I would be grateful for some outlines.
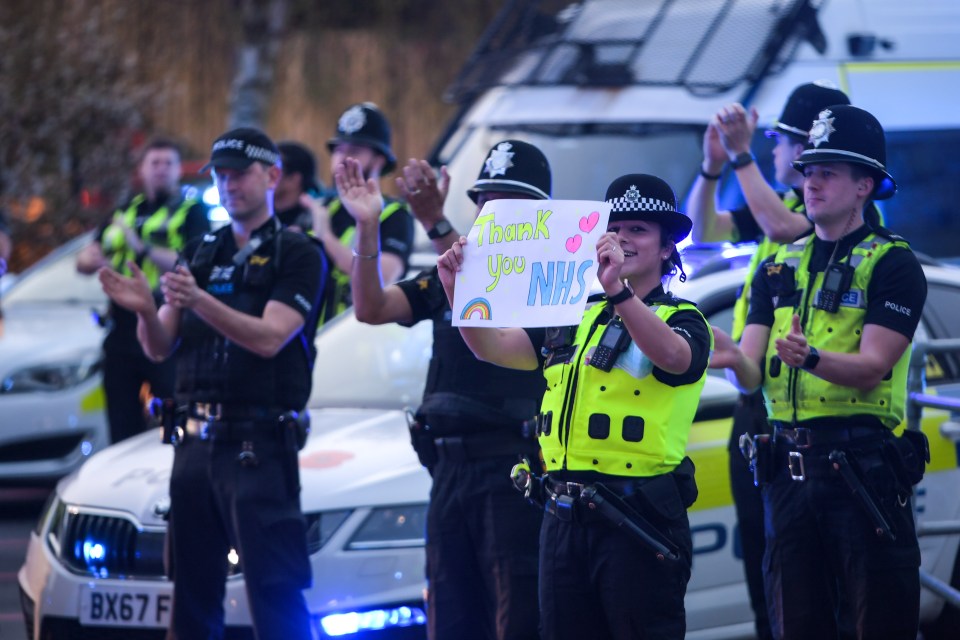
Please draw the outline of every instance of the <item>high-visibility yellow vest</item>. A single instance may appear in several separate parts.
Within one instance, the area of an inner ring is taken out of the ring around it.
[[[793,267],[801,302],[799,310],[789,306],[775,309],[766,355],[763,390],[769,419],[791,423],[824,417],[863,415],[877,416],[887,427],[895,428],[904,416],[907,372],[912,348],[908,346],[889,374],[873,389],[865,391],[828,382],[808,371],[772,364],[776,353],[775,341],[790,332],[793,315],[799,313],[803,330],[808,343],[825,352],[858,353],[867,306],[867,289],[876,264],[893,247],[909,248],[907,242],[885,238],[872,233],[854,247],[850,255],[842,259],[855,268],[850,289],[844,294],[838,311],[833,313],[813,308],[823,283],[824,272],[817,273],[812,283],[808,271],[813,245],[811,238],[779,248],[774,261]]]
[[[585,363],[585,357],[598,345],[605,326],[598,324],[600,314],[606,311],[608,304],[602,301],[587,310],[574,338],[575,352],[566,363],[549,365],[543,370],[548,386],[541,405],[541,426],[539,439],[547,472],[567,470],[575,471],[590,470],[617,476],[648,477],[670,472],[682,461],[691,427],[706,378],[706,371],[695,383],[673,386],[662,383],[652,373],[652,364],[632,342],[620,356],[612,371],[606,372]],[[664,322],[680,310],[698,310],[694,304],[674,299],[675,304],[664,302],[651,307]]]
[[[189,209],[197,203],[194,199],[184,199],[171,214],[167,206],[160,207],[146,219],[137,234],[144,241],[176,251],[183,247],[185,240],[181,232],[182,227],[186,220]],[[130,275],[127,261],[135,261],[136,253],[127,243],[120,223],[136,231],[136,222],[138,209],[145,201],[145,197],[141,194],[136,196],[125,210],[115,212],[112,223],[106,227],[101,238],[101,246],[104,253],[109,259],[114,269],[126,275]],[[160,268],[146,257],[141,267],[151,287],[154,288],[159,284]],[[166,229],[166,242],[161,245],[150,240],[156,232]]]

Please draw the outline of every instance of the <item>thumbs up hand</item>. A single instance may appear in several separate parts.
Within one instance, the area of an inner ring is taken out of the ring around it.
[[[784,363],[791,367],[798,368],[803,364],[810,352],[810,348],[802,329],[799,316],[795,314],[793,317],[790,330],[785,338],[778,338],[775,343],[777,354]]]

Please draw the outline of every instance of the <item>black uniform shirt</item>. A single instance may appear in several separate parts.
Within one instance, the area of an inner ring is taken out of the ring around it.
[[[432,320],[434,343],[422,409],[428,416],[434,416],[433,424],[440,424],[439,415],[455,416],[459,413],[466,413],[476,420],[478,412],[466,410],[458,411],[456,395],[488,405],[490,422],[502,422],[508,417],[514,422],[529,419],[538,412],[545,387],[545,380],[540,370],[527,371],[505,368],[478,360],[463,340],[458,328],[451,324],[452,313],[438,275],[437,267],[420,272],[417,277],[398,283],[410,305],[413,316],[411,322],[402,324],[410,326],[424,320]],[[542,344],[545,329],[540,328],[526,329],[534,345]]]
[[[227,227],[217,232],[219,240],[212,264],[206,273],[195,267],[194,257],[203,240],[197,238],[185,248],[184,255],[190,263],[199,286],[225,304],[244,313],[260,316],[268,301],[280,302],[300,313],[304,319],[304,327],[272,358],[263,358],[229,341],[189,310],[184,313],[181,323],[177,387],[178,397],[190,401],[282,407],[299,410],[306,404],[312,384],[311,372],[315,355],[314,340],[326,266],[319,247],[313,241],[302,234],[284,230],[277,233],[278,238],[266,243],[245,263],[249,266],[255,262],[270,270],[269,284],[261,286],[244,279],[244,267],[234,267],[233,258],[238,250],[232,231]],[[259,235],[276,222],[271,218],[264,227],[254,231],[252,235]],[[280,243],[278,262],[273,242]]]

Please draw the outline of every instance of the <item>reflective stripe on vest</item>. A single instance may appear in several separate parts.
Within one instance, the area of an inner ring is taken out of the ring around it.
[[[135,231],[138,208],[146,201],[142,193],[133,199],[127,209],[114,214],[112,223],[106,227],[102,235],[101,244],[104,254],[108,256],[114,269],[126,275],[130,275],[127,261],[135,261],[136,253],[128,245],[120,222]],[[145,242],[149,242],[152,234],[165,229],[168,241],[162,247],[176,251],[182,249],[185,240],[180,232],[189,211],[196,201],[185,198],[171,216],[167,206],[160,207],[145,220],[138,233],[138,237]],[[144,259],[141,267],[152,289],[159,284],[160,268],[149,259]]]
[[[547,471],[568,470],[592,470],[619,476],[647,477],[669,472],[683,460],[689,432],[706,378],[706,371],[697,382],[674,387],[660,382],[652,373],[652,364],[632,341],[609,373],[584,364],[584,355],[591,353],[598,343],[605,327],[597,324],[598,316],[608,307],[604,301],[588,309],[576,332],[574,343],[576,351],[568,362],[544,368],[547,387],[541,408],[542,415],[550,414],[550,429],[540,432],[539,439]],[[652,308],[664,322],[680,310],[699,310],[691,303],[679,302],[678,306],[667,304]]]
[[[897,427],[904,415],[907,373],[912,347],[908,347],[894,366],[890,375],[869,391],[830,383],[805,370],[779,366],[779,375],[771,375],[778,367],[770,365],[776,354],[775,340],[789,334],[794,313],[800,314],[804,334],[808,342],[824,352],[858,353],[867,305],[866,294],[873,271],[879,259],[894,247],[909,248],[908,243],[887,239],[872,233],[853,249],[848,262],[855,270],[850,289],[843,297],[838,312],[831,313],[813,308],[823,281],[823,272],[817,273],[812,285],[808,270],[813,241],[783,245],[774,260],[794,267],[801,308],[785,307],[775,309],[766,355],[763,389],[768,415],[772,420],[788,422],[831,416],[873,415],[890,428]]]
[[[350,274],[339,269],[331,263],[331,274],[336,304],[333,315],[338,314],[348,308]],[[380,225],[397,211],[404,207],[403,202],[395,201],[386,205],[380,215],[379,219]],[[352,245],[356,230],[355,224],[347,228],[338,239],[341,245],[348,247]],[[333,216],[343,204],[337,197],[328,204],[328,215]]]

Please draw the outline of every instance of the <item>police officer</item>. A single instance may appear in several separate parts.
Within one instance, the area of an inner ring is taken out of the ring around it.
[[[157,290],[160,275],[171,269],[185,243],[209,230],[207,211],[201,202],[183,196],[179,182],[182,174],[179,149],[172,140],[157,137],[146,144],[139,166],[139,172],[144,191],[118,210],[99,228],[93,241],[78,254],[76,266],[79,272],[91,275],[106,265],[125,275],[130,275],[129,262],[135,262],[145,275],[151,287]],[[104,340],[104,384],[111,441],[116,442],[143,431],[146,427],[141,391],[143,384],[148,382],[152,396],[166,398],[173,396],[174,362],[155,363],[146,357],[136,338],[136,315],[111,302],[107,319],[108,331]]]
[[[688,212],[694,224],[692,234],[695,242],[756,242],[758,246],[749,263],[748,275],[735,304],[731,335],[736,341],[741,338],[749,305],[751,277],[762,260],[775,253],[781,242],[788,242],[810,231],[812,224],[804,214],[802,191],[803,175],[791,165],[804,150],[810,125],[822,109],[834,104],[850,104],[847,95],[821,81],[799,85],[790,95],[779,118],[765,134],[777,142],[772,151],[775,180],[789,189],[780,193],[766,183],[749,149],[758,119],[755,109],[748,112],[738,103],[721,109],[708,125],[704,138],[704,160],[688,201]],[[764,547],[762,502],[752,474],[740,455],[738,441],[743,432],[751,436],[769,431],[761,393],[741,394],[736,406],[728,449],[729,477],[736,510],[744,568],[758,639],[766,640],[772,637],[765,603],[762,570]],[[717,211],[714,202],[723,164],[729,160],[746,202],[746,206],[732,211]]]
[[[350,106],[339,118],[335,136],[328,141],[327,146],[331,156],[331,166],[334,170],[349,157],[359,162],[365,178],[377,181],[396,167],[396,160],[391,148],[391,129],[385,116],[374,103],[366,102]],[[322,243],[334,266],[332,273],[333,283],[325,301],[324,320],[351,306],[350,277],[356,231],[354,219],[342,206],[338,193],[325,202],[325,211],[318,206],[314,218],[314,233]],[[380,214],[381,268],[384,281],[388,283],[397,281],[406,272],[413,243],[413,219],[403,202],[387,198]]]
[[[608,638],[684,638],[685,629],[684,597],[691,570],[692,544],[686,509],[696,498],[693,464],[683,453],[703,385],[712,341],[709,326],[696,307],[665,292],[661,280],[681,266],[676,244],[690,233],[691,220],[679,212],[673,190],[655,175],[629,174],[616,179],[607,190],[606,201],[613,205],[607,231],[597,243],[598,278],[606,295],[586,311],[580,326],[550,331],[546,344],[524,329],[459,328],[471,350],[482,360],[520,370],[542,369],[547,382],[538,429],[545,467],[546,510],[540,537],[540,599],[543,636],[546,640]],[[439,260],[439,272],[449,299],[453,297],[455,274],[463,260],[464,237]]]
[[[355,312],[361,321],[376,324],[395,322],[408,326],[424,320],[433,321],[433,349],[424,395],[412,436],[422,462],[430,469],[433,479],[427,525],[428,635],[432,640],[538,639],[537,574],[538,515],[511,486],[507,474],[520,455],[536,456],[536,441],[524,431],[525,423],[536,415],[544,390],[544,380],[538,371],[514,371],[476,360],[451,322],[451,311],[434,267],[411,279],[383,288],[378,273],[379,260],[378,223],[380,193],[375,181],[363,180],[358,163],[350,160],[336,170],[337,185],[345,206],[357,220],[357,243],[354,249],[353,280]],[[516,140],[504,140],[493,147],[468,195],[476,202],[478,214],[485,201],[503,198],[548,199],[551,192],[551,172],[546,158],[535,146]],[[459,236],[442,217],[431,229],[435,245],[452,243]],[[437,183],[425,172],[418,188],[437,191]],[[535,340],[542,341],[543,329],[535,329]]]
[[[282,160],[282,174],[274,194],[274,208],[276,217],[286,227],[305,232],[310,231],[313,225],[312,200],[322,196],[323,186],[316,178],[316,161],[313,153],[305,145],[292,141],[282,141],[277,144]]]
[[[905,472],[904,455],[891,456],[903,442],[890,434],[903,418],[910,344],[926,299],[926,283],[920,264],[904,240],[881,227],[865,223],[863,209],[868,200],[892,197],[897,186],[885,168],[885,141],[882,127],[870,113],[845,104],[823,109],[809,131],[809,145],[794,166],[804,174],[804,200],[815,234],[782,247],[761,265],[753,280],[751,306],[739,349],[719,331],[713,366],[729,366],[738,385],[749,391],[761,386],[775,434],[771,474],[763,495],[766,520],[765,586],[771,624],[777,638],[827,638],[851,631],[857,638],[915,638],[918,624],[920,556],[908,497],[917,477]],[[914,463],[923,455],[922,451],[905,456]]]
[[[172,432],[176,447],[170,485],[171,508],[168,534],[175,594],[169,638],[223,638],[223,602],[230,547],[236,548],[243,572],[256,638],[310,639],[309,618],[301,590],[310,585],[305,526],[300,507],[297,451],[306,435],[301,413],[310,393],[317,311],[325,268],[321,251],[306,235],[283,229],[271,212],[272,192],[281,176],[279,150],[260,130],[242,128],[226,132],[214,141],[210,162],[222,202],[231,217],[231,224],[188,245],[183,254],[189,266],[180,265],[161,279],[166,303],[157,311],[143,272],[133,265],[131,278],[103,268],[99,275],[109,297],[137,314],[140,342],[151,357],[161,359],[178,350],[177,402],[187,410]]]

